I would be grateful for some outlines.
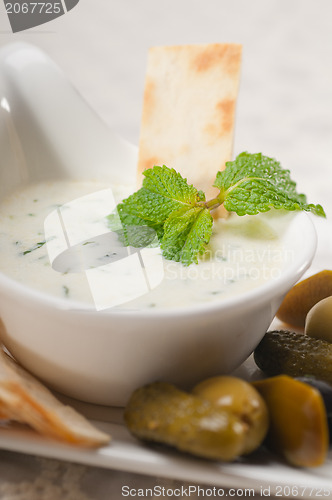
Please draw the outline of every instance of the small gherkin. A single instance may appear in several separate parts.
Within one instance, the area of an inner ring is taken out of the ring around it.
[[[257,365],[266,375],[271,376],[285,374],[293,377],[304,376],[311,376],[332,384],[332,344],[323,340],[310,337],[301,333],[298,333],[285,330],[267,332],[260,343],[256,348],[254,352],[254,358]]]

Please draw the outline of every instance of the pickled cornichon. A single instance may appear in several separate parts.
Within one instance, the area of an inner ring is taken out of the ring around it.
[[[257,347],[254,352],[254,358],[257,365],[266,375],[270,376],[284,374],[295,377],[307,375],[312,376],[332,384],[332,344],[323,340],[313,338],[303,334],[284,330],[267,332]]]
[[[139,439],[161,443],[172,446],[182,451],[213,460],[230,461],[243,454],[247,443],[246,438],[248,424],[238,416],[229,411],[218,407],[209,401],[196,395],[190,394],[180,390],[168,383],[158,382],[143,387],[136,390],[131,397],[125,409],[124,418],[127,426],[131,433]]]

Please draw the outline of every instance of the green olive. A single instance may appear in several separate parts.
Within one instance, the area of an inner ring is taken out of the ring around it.
[[[244,449],[243,453],[247,454],[255,450],[262,442],[267,434],[269,422],[267,407],[263,399],[255,388],[249,383],[239,378],[230,376],[218,376],[205,380],[194,387],[193,393],[198,396],[209,401],[228,412],[239,417],[246,427],[246,431],[244,437]]]
[[[332,295],[318,302],[309,312],[306,319],[305,328],[305,333],[311,337],[321,339],[326,341],[332,343]]]
[[[180,390],[170,384],[160,382],[156,382],[140,388],[135,391],[130,398],[125,408],[124,417],[127,427],[134,436],[143,440],[166,444],[194,455],[210,459],[226,461],[234,460],[243,453],[244,436],[246,431],[246,426],[237,416],[218,407],[207,400]]]

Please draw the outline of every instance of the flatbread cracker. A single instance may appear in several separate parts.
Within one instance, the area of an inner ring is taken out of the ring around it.
[[[164,164],[176,170],[198,189],[202,189],[207,195],[207,199],[212,198],[218,191],[212,187],[217,171],[224,169],[226,161],[232,159],[232,153],[236,102],[239,84],[241,59],[241,44],[208,44],[206,45],[188,45],[150,48],[148,58],[139,146],[138,177],[139,186],[142,181],[142,173],[145,169]]]
[[[2,350],[0,345],[0,417],[25,423],[44,435],[61,440],[68,443],[91,447],[106,445],[110,440],[110,436],[94,427],[88,420],[69,406],[63,405],[46,387],[20,366]]]
[[[10,416],[9,416],[8,412],[7,414],[5,408],[2,407],[0,402],[0,420],[8,420]]]

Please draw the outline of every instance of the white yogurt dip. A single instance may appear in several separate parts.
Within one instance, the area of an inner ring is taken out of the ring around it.
[[[144,253],[130,255],[130,260],[118,259],[112,269],[118,269],[107,287],[106,300],[111,306],[131,309],[176,307],[199,304],[218,300],[252,289],[271,279],[278,277],[284,264],[291,256],[287,255],[281,243],[280,237],[287,224],[288,217],[284,213],[272,211],[265,214],[241,217],[235,215],[214,223],[213,234],[206,254],[200,262],[186,267],[179,263],[162,259],[162,275],[153,280],[153,266],[147,288],[143,293],[136,282],[129,282],[133,277],[131,262],[144,260]],[[91,304],[101,301],[98,294],[98,283],[105,288],[105,281],[95,281],[94,287],[89,280],[89,269],[97,269],[101,278],[115,249],[107,248],[104,255],[98,255],[100,266],[84,264],[75,269],[77,259],[73,267],[63,268],[50,258],[49,243],[45,241],[44,221],[49,214],[66,204],[67,213],[71,206],[68,202],[110,187],[107,183],[63,180],[30,185],[8,196],[0,205],[0,270],[18,282],[67,300],[73,300]],[[126,186],[111,186],[116,203],[133,192],[133,188]],[[156,267],[161,260],[159,248],[149,253],[149,258]],[[109,231],[106,219],[95,217],[99,235],[101,224],[105,226],[105,234]],[[91,237],[82,244],[86,249],[96,247],[96,242]],[[136,298],[126,292],[136,287]],[[94,217],[91,217],[90,224],[93,230]]]

